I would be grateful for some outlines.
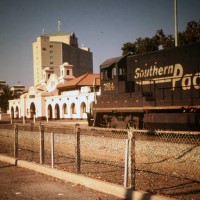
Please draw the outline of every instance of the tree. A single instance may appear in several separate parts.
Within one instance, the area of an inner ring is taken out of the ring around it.
[[[175,46],[174,43],[174,36],[172,35],[165,35],[162,29],[158,30],[157,30],[155,35],[151,38],[146,37],[144,38],[137,38],[135,42],[132,43],[130,42],[123,44],[122,51],[122,55],[126,55],[130,53],[136,55],[134,54],[139,54],[146,53],[158,50],[161,46],[163,49],[167,49]],[[195,42],[200,41],[200,20],[198,21],[191,21],[187,23],[186,30],[178,33],[178,44],[181,45],[187,44]]]
[[[127,43],[126,42],[122,48],[123,54],[123,55],[127,55],[131,53],[132,54],[137,54],[136,48],[137,49],[135,44],[130,42]]]
[[[9,103],[8,101],[14,98],[13,95],[13,94],[9,86],[7,85],[5,86],[3,86],[2,89],[2,93],[0,95],[0,107],[3,112],[6,112],[9,107]]]
[[[195,22],[197,21],[191,21],[187,23],[187,26],[185,31],[183,32],[179,32],[178,37],[178,41],[179,45],[182,45],[191,43],[195,42],[200,41],[200,19],[199,21]]]
[[[163,46],[161,47],[165,49],[169,48],[174,47],[174,39],[172,35],[168,35],[166,36],[163,31],[161,28],[159,31],[158,29],[156,33],[154,37],[153,35],[153,38],[156,42],[157,46],[158,44],[158,48],[159,50],[159,46]]]

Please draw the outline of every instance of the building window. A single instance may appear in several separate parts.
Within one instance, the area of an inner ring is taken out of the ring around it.
[[[53,64],[53,62],[50,62],[50,64]]]
[[[70,75],[70,70],[67,70],[67,75]]]
[[[45,51],[46,51],[46,48],[43,47],[42,50]]]
[[[50,45],[50,48],[53,48],[53,45]]]

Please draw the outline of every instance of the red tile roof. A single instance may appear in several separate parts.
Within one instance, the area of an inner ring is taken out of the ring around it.
[[[92,74],[86,73],[88,74],[85,74],[77,78],[74,78],[74,79],[67,82],[63,84],[64,83],[61,83],[56,87],[61,90],[65,89],[69,89],[83,86],[94,86],[92,85],[100,86],[100,75],[98,74]]]

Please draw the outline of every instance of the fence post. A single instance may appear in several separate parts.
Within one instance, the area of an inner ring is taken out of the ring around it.
[[[15,124],[14,129],[14,158],[18,158],[18,124]]]
[[[44,164],[44,125],[41,125],[39,126],[40,130],[40,164]]]
[[[51,132],[51,167],[54,168],[54,132]]]
[[[80,126],[81,125],[77,124],[75,126],[76,142],[75,146],[76,160],[76,165],[77,173],[80,173],[81,157],[80,159],[80,130],[81,132]]]
[[[128,132],[128,141],[129,139],[128,146],[128,187],[134,189],[135,189],[135,141],[133,129],[130,129]]]
[[[25,124],[25,116],[23,116],[23,124]]]
[[[127,187],[128,185],[128,151],[129,147],[128,149],[129,145],[129,139],[126,139],[125,142],[125,160],[124,175],[124,187]]]
[[[36,115],[34,113],[33,118],[33,124],[35,124],[36,120]]]

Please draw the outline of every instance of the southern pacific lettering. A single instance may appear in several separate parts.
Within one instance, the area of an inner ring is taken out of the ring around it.
[[[151,66],[149,69],[144,69],[144,70],[140,68],[136,68],[134,77],[135,79],[137,84],[143,85],[147,84],[151,84],[151,82],[155,81],[155,83],[162,83],[171,82],[172,84],[172,89],[173,91],[176,87],[176,85],[180,80],[183,91],[184,90],[190,90],[192,85],[195,89],[200,89],[200,72],[198,72],[194,74],[184,74],[184,70],[181,64],[176,64],[174,65],[173,65],[162,67]],[[144,78],[145,80],[146,81],[142,81]],[[141,81],[138,81],[136,80],[140,80]]]

